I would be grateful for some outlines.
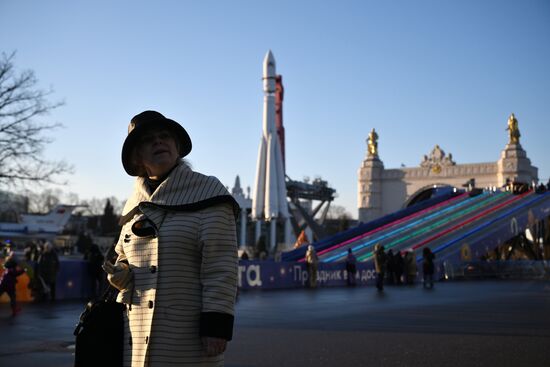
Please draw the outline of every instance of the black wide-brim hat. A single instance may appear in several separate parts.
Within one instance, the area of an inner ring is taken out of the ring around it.
[[[122,161],[125,171],[131,176],[144,176],[146,173],[143,167],[134,163],[133,155],[140,138],[144,132],[154,130],[158,131],[164,129],[171,131],[179,146],[179,157],[182,158],[189,154],[192,149],[192,142],[187,132],[180,124],[173,120],[164,117],[161,113],[154,111],[145,111],[133,117],[128,127],[128,134],[124,142],[122,150]]]

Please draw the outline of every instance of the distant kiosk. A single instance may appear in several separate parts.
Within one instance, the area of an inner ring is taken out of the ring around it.
[[[437,144],[430,154],[423,157],[419,167],[394,169],[385,169],[378,153],[378,135],[373,129],[367,138],[367,154],[358,171],[358,218],[360,222],[367,222],[400,209],[416,201],[422,196],[426,197],[434,188],[447,186],[462,188],[465,182],[474,182],[479,188],[492,187],[502,187],[509,182],[529,184],[538,183],[538,168],[532,165],[525,151],[520,144],[520,134],[516,117],[512,114],[508,120],[508,126],[509,140],[501,154],[501,158],[497,162],[464,164],[456,164],[451,153],[447,154]]]

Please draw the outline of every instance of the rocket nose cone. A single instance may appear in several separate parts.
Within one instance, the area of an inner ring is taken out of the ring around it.
[[[273,61],[275,61],[274,56],[271,50],[268,50],[268,51],[265,56],[264,59],[264,63],[268,62],[269,61],[275,62]]]
[[[265,56],[263,64],[264,77],[275,77],[276,73],[276,64],[275,59],[270,49]]]

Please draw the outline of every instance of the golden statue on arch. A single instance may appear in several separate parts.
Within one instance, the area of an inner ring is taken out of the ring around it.
[[[378,134],[376,133],[374,127],[370,133],[369,133],[367,141],[368,149],[368,155],[371,156],[378,156]]]
[[[508,126],[506,130],[510,131],[509,132],[509,143],[512,144],[519,144],[519,139],[521,135],[519,129],[518,125],[518,121],[515,116],[513,112],[509,117],[508,122]]]

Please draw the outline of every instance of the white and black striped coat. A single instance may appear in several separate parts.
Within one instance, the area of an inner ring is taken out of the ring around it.
[[[230,340],[232,335],[237,278],[237,253],[235,215],[238,206],[226,189],[217,179],[193,171],[182,161],[151,195],[144,178],[137,178],[133,194],[125,205],[122,218],[123,227],[116,249],[118,256],[117,262],[128,262],[134,278],[132,287],[121,292],[117,301],[127,303],[124,349],[124,365],[133,367],[152,366],[223,366],[223,355],[206,358],[201,343],[201,336],[221,337]]]

